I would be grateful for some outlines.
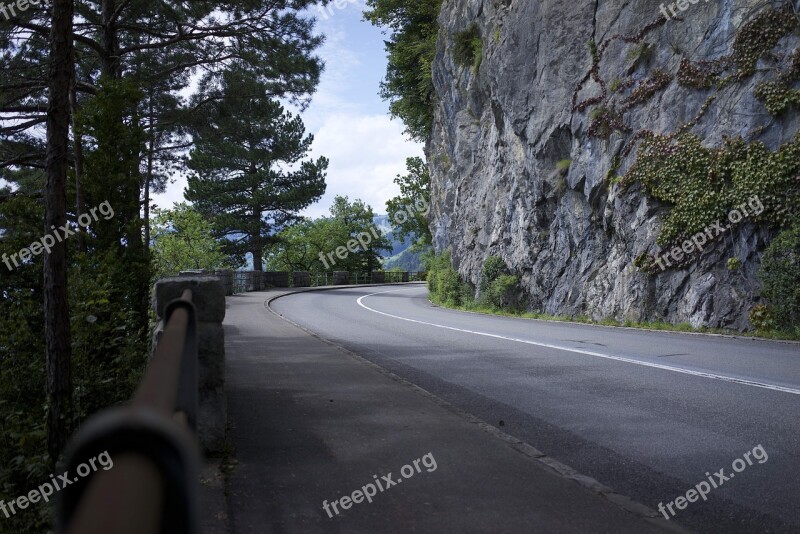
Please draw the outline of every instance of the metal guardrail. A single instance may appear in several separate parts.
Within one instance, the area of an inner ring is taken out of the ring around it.
[[[194,534],[198,531],[197,487],[199,482],[199,448],[195,437],[198,403],[197,320],[191,291],[186,289],[181,297],[168,305],[164,313],[163,330],[157,338],[157,346],[144,377],[130,405],[105,411],[89,419],[74,437],[68,448],[65,473],[74,473],[78,465],[107,451],[113,460],[113,468],[78,479],[61,491],[56,528],[60,534]]]

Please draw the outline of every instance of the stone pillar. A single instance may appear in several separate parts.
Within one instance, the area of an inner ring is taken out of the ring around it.
[[[385,283],[386,273],[383,271],[377,271],[371,273],[371,283],[376,284],[380,284]]]
[[[264,288],[264,273],[261,271],[253,271],[253,291],[262,291]]]
[[[311,277],[309,272],[305,271],[301,271],[299,272],[293,272],[293,283],[294,287],[311,287]]]
[[[226,296],[230,296],[234,294],[234,272],[229,269],[214,270],[214,275],[222,279],[225,288]]]
[[[264,272],[265,282],[265,289],[272,287],[284,288],[289,287],[289,272]]]
[[[333,276],[332,285],[350,285],[350,273],[346,271],[334,271]]]
[[[199,402],[197,418],[198,438],[201,446],[206,453],[214,453],[223,451],[226,443],[227,405],[225,394],[225,352],[223,322],[225,315],[225,286],[220,278],[212,276],[189,276],[162,279],[156,283],[154,290],[154,307],[159,321],[163,320],[163,312],[168,303],[180,297],[185,289],[192,289],[194,305],[197,311],[198,380]]]
[[[254,278],[254,271],[243,271],[244,281],[244,292],[251,292],[255,291]]]
[[[402,275],[402,282],[404,282],[405,283],[410,281],[410,273],[408,272],[403,272]]]

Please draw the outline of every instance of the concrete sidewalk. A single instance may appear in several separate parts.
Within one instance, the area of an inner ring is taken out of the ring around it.
[[[282,320],[264,306],[277,291],[230,296],[225,323],[229,415],[234,456],[238,463],[227,480],[229,530],[234,533],[379,533],[409,532],[428,533],[629,532],[634,533],[676,531],[677,527],[651,511],[573,472],[535,450],[354,355],[333,346]],[[368,502],[336,504],[340,514],[326,513],[322,506],[354,493],[378,478],[383,488]],[[426,463],[416,462],[420,469],[408,478],[401,477],[401,468],[430,453]],[[386,474],[398,484],[386,489]]]

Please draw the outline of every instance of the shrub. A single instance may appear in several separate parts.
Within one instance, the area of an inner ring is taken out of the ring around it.
[[[454,35],[454,45],[453,52],[455,61],[462,66],[471,66],[474,71],[477,71],[482,61],[483,53],[483,41],[477,24],[473,23],[469,28]]]
[[[431,301],[438,304],[450,307],[465,307],[471,309],[475,308],[474,286],[462,280],[458,273],[451,265],[451,258],[449,252],[436,256],[432,255],[428,256],[424,260],[428,269],[428,285]],[[508,268],[501,258],[494,256],[489,256],[486,260],[482,269],[480,285],[481,289],[481,295],[477,304],[495,309],[518,309],[520,288],[518,278],[507,273]]]
[[[519,288],[519,281],[517,277],[512,275],[502,274],[489,284],[487,289],[482,296],[485,303],[497,309],[510,308],[516,307],[517,295]]]
[[[480,293],[481,292],[487,291],[491,283],[499,277],[502,273],[507,273],[508,269],[503,259],[497,256],[489,256],[485,261],[482,270],[479,286]]]
[[[777,327],[789,332],[800,330],[800,223],[795,223],[793,227],[784,231],[775,238],[766,250],[763,257],[760,271],[758,275],[763,284],[762,294],[769,302]]]
[[[472,287],[463,282],[458,273],[451,265],[451,257],[449,253],[427,256],[425,260],[428,269],[427,278],[431,299],[435,303],[450,306],[460,306],[466,304],[471,298]]]
[[[505,262],[499,256],[489,256],[483,265],[480,282],[480,302],[495,309],[516,308],[518,303],[519,283],[519,279],[515,276],[509,274],[509,270]]]
[[[641,42],[635,47],[629,50],[626,57],[626,61],[632,63],[635,65],[642,63],[646,64],[653,58],[653,47],[647,43]]]
[[[749,321],[758,332],[768,332],[774,330],[775,324],[772,314],[767,306],[760,303],[752,308],[749,314]]]

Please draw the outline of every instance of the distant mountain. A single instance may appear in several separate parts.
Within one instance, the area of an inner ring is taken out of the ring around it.
[[[400,240],[394,237],[393,228],[389,219],[389,215],[376,215],[373,220],[374,224],[383,232],[390,241],[392,245],[392,251],[384,251],[384,260],[383,265],[386,270],[398,268],[411,272],[423,270],[420,252],[413,252],[409,250],[416,240],[416,237],[408,237],[404,240]]]

